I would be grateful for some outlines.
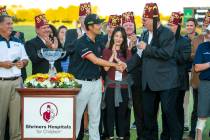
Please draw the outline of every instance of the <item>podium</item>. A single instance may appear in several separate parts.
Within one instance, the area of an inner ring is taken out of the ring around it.
[[[76,133],[75,129],[76,125],[76,100],[75,98],[78,93],[81,90],[76,88],[74,89],[58,89],[54,88],[50,89],[40,88],[18,88],[17,90],[21,97],[21,106],[22,110],[21,115],[22,115],[21,124],[21,140],[76,140]]]

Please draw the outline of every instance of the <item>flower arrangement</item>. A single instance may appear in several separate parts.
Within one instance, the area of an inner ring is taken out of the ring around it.
[[[34,75],[29,76],[25,81],[24,84],[26,88],[81,88],[81,85],[79,84],[75,81],[75,77],[71,74],[62,72],[60,73],[58,73],[54,76],[50,77],[49,74],[43,74],[39,73]]]

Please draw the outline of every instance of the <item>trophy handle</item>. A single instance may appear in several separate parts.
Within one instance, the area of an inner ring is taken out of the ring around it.
[[[41,50],[39,50],[38,49],[37,54],[39,58],[44,58],[42,54],[44,54],[41,52],[43,52],[42,48]]]

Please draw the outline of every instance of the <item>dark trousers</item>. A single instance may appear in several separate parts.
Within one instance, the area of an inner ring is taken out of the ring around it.
[[[135,122],[137,134],[137,140],[140,140],[143,136],[143,129],[144,121],[143,114],[144,116],[143,109],[142,97],[142,93],[143,91],[139,88],[141,87],[137,86],[133,85],[132,88],[132,92],[133,106],[134,112]]]
[[[169,127],[169,132],[171,140],[180,140],[181,134],[181,127],[179,123],[178,118],[176,111],[177,92],[175,89],[166,90],[160,91],[151,91],[148,87],[143,93],[143,98],[144,118],[144,138],[147,140],[158,140],[158,132],[157,115],[159,103],[159,99],[160,100],[162,108],[162,112],[166,115],[166,121]]]
[[[126,133],[125,140],[129,140],[130,138],[130,131],[131,117],[131,109],[129,108],[127,108],[126,115]]]
[[[191,116],[191,128],[189,136],[193,138],[195,138],[196,130],[197,118],[198,120],[197,113],[198,99],[198,89],[193,89],[193,110]]]
[[[117,132],[119,137],[125,137],[126,135],[126,128],[127,120],[126,116],[128,109],[128,90],[126,89],[121,89],[121,93],[123,101],[123,102],[120,103],[119,107],[115,107],[115,97],[114,88],[107,88],[105,97],[106,107],[107,123],[106,121],[107,130],[109,137],[115,136],[114,135],[114,126],[116,126]]]
[[[106,124],[107,118],[106,113],[106,109],[107,108],[101,110],[101,116],[99,128],[99,132],[101,136],[101,138],[102,140],[107,138],[108,136],[107,128]]]
[[[176,108],[176,110],[178,118],[179,123],[181,127],[180,136],[180,140],[182,139],[184,132],[184,109],[183,104],[184,102],[185,90],[179,90],[178,93]],[[163,112],[162,114],[162,122],[163,130],[161,134],[161,140],[170,140],[169,128],[166,118],[166,116]]]

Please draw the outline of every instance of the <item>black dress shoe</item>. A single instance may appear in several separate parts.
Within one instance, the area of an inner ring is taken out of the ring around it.
[[[189,127],[184,127],[184,131],[187,132],[189,131]]]

